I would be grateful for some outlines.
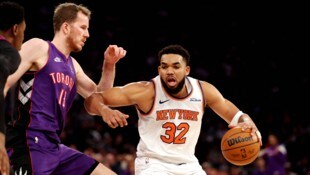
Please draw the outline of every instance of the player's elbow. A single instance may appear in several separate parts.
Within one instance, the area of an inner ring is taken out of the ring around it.
[[[96,115],[95,110],[96,107],[95,102],[96,101],[95,98],[95,94],[93,94],[91,95],[86,98],[85,97],[84,104],[85,109],[88,113],[88,114],[92,115]]]

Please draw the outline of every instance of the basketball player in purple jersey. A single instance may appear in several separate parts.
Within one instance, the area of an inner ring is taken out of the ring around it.
[[[91,12],[86,6],[69,3],[62,3],[55,8],[53,20],[54,30],[55,35],[52,41],[47,41],[37,38],[31,39],[24,43],[20,52],[21,58],[21,63],[16,72],[9,77],[6,84],[5,91],[19,80],[19,92],[17,108],[18,115],[15,120],[10,123],[7,128],[7,138],[6,142],[11,164],[15,174],[62,175],[80,175],[84,174],[101,175],[115,174],[114,172],[92,158],[78,151],[61,144],[60,139],[60,135],[64,128],[65,119],[77,93],[85,98],[89,96],[94,92],[104,90],[113,86],[115,75],[115,64],[126,55],[126,50],[116,45],[109,45],[104,54],[104,60],[102,76],[97,86],[84,72],[79,64],[74,58],[70,56],[70,52],[77,52],[81,51],[89,35],[89,23]],[[127,125],[126,120],[128,116],[116,110],[111,110],[106,114],[113,116],[114,127]]]
[[[9,75],[15,72],[19,65],[21,60],[20,56],[18,52],[21,48],[22,43],[24,39],[24,32],[26,28],[26,24],[24,14],[24,8],[20,5],[14,2],[6,1],[0,2],[0,174],[4,175],[8,175],[10,172],[10,167],[6,149],[5,148],[5,94],[3,93],[5,84]]]

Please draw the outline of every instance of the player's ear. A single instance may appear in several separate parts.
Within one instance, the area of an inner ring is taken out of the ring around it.
[[[64,22],[61,26],[61,28],[65,34],[68,34],[70,30],[70,24],[66,22]]]
[[[14,24],[11,29],[13,37],[14,35],[15,37],[18,33],[19,27],[18,29],[18,24]]]
[[[189,75],[190,71],[190,66],[186,66],[185,71],[186,71],[186,75]]]

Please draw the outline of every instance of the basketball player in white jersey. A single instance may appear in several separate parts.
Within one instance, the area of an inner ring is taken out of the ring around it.
[[[137,157],[135,161],[135,175],[204,175],[206,174],[203,170],[194,154],[201,128],[202,119],[204,112],[204,108],[209,107],[232,127],[240,126],[244,129],[248,128],[252,128],[252,135],[259,138],[262,145],[261,136],[254,122],[247,114],[243,113],[231,102],[222,96],[218,89],[208,82],[195,79],[189,76],[190,70],[189,62],[190,54],[186,49],[179,45],[170,45],[160,50],[158,55],[160,63],[158,70],[159,75],[147,82],[134,82],[121,87],[115,87],[102,92],[95,93],[85,100],[85,106],[88,112],[92,115],[100,115],[109,126],[113,128],[124,125],[117,117],[109,116],[108,110],[112,110],[106,106],[116,107],[133,105],[136,107],[139,118],[138,125],[138,129],[140,137],[140,141],[137,147]]]

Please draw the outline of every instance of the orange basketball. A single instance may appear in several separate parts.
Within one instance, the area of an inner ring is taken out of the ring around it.
[[[235,165],[241,166],[246,165],[251,163],[257,158],[260,151],[260,143],[257,137],[257,136],[252,137],[251,134],[251,129],[248,129],[244,131],[242,131],[240,127],[236,127],[229,129],[223,136],[221,142],[221,150],[224,157],[227,161]]]

